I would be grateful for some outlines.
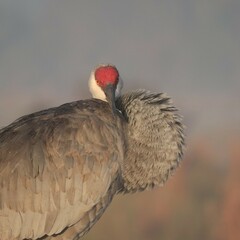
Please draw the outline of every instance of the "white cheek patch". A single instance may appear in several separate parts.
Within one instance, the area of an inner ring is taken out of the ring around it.
[[[89,83],[89,88],[93,98],[96,98],[104,101],[108,101],[106,99],[106,96],[103,90],[97,85],[94,74],[94,71],[92,71],[90,76]]]

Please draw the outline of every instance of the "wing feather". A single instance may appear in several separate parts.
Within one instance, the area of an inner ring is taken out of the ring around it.
[[[0,239],[18,239],[29,238],[36,239],[40,237],[53,235],[57,237],[74,234],[80,234],[88,229],[102,213],[120,186],[119,173],[124,149],[121,136],[121,119],[113,116],[108,104],[93,99],[92,101],[81,101],[40,112],[22,118],[0,131]],[[109,190],[117,178],[118,180],[113,192]],[[64,231],[61,235],[55,235]]]

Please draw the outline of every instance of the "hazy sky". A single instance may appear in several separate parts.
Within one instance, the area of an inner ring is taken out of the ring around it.
[[[144,88],[158,92],[167,92],[186,116],[186,121],[190,123],[190,128],[207,131],[211,128],[218,127],[238,127],[240,120],[240,13],[240,0],[165,0],[161,1],[125,0],[118,1],[108,0],[99,1],[53,0],[49,1],[39,0],[0,0],[0,126],[6,125],[20,116],[29,112],[75,100],[89,97],[87,82],[91,69],[99,63],[112,63],[117,66],[125,82],[124,91],[140,88]]]

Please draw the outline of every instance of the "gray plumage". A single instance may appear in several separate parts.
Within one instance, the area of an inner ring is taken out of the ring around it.
[[[97,99],[85,100],[69,103],[22,117],[0,131],[0,240],[40,239],[63,240],[78,239],[87,232],[100,217],[113,198],[114,194],[140,191],[162,185],[174,171],[179,164],[183,153],[184,142],[183,127],[179,117],[169,98],[162,94],[153,94],[142,90],[123,95],[115,102],[118,110],[114,115],[108,103]]]

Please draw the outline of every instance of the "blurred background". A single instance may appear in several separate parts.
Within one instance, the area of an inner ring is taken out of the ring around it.
[[[125,0],[118,1],[104,0],[81,1],[67,0],[37,1],[0,0],[0,127],[5,126],[20,116],[39,110],[79,99],[90,98],[87,82],[92,68],[99,63],[112,63],[117,66],[125,83],[124,92],[142,88],[157,92],[167,92],[173,99],[184,118],[187,129],[187,151],[182,166],[163,188],[133,195],[117,196],[102,218],[84,238],[86,240],[96,239],[103,240],[111,239],[166,240],[198,240],[202,239],[233,240],[240,239],[240,93],[240,0],[165,0],[161,1]]]

